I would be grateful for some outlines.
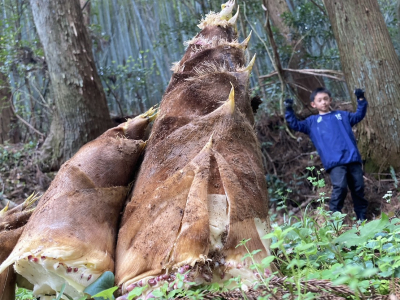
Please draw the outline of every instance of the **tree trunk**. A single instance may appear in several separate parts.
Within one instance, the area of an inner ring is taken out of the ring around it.
[[[9,100],[11,96],[11,92],[9,88],[9,85],[7,76],[0,72],[0,144],[4,144],[7,141],[11,143],[18,143],[20,140],[20,136],[15,117],[10,106]]]
[[[268,10],[268,14],[271,21],[274,26],[277,27],[280,33],[285,39],[287,45],[292,47],[293,54],[287,67],[293,69],[300,69],[304,68],[304,63],[301,62],[306,60],[307,53],[302,42],[292,35],[289,27],[284,22],[281,16],[286,12],[290,12],[287,2],[284,0],[263,0],[264,5]],[[323,81],[314,76],[305,74],[285,72],[285,79],[304,105],[308,106],[310,102],[309,100],[312,90],[323,85]]]
[[[400,63],[394,48],[378,4],[377,0],[323,0],[328,13],[339,49],[342,67],[349,89],[360,88],[366,88],[366,97],[369,102],[368,112],[365,120],[360,123],[358,145],[364,159],[367,159],[367,166],[369,171],[392,166],[396,169],[400,167],[399,153],[400,149],[400,139],[399,135],[400,121],[400,103],[399,99],[400,91],[400,86],[398,78],[400,78]],[[354,104],[356,97],[352,97]]]
[[[50,133],[43,146],[43,160],[45,169],[57,169],[62,163],[68,159],[84,144],[98,136],[111,126],[111,122],[104,92],[95,66],[90,44],[90,40],[85,26],[79,0],[64,1],[60,0],[47,1],[39,0],[30,0],[35,23],[39,37],[43,45],[50,76],[54,93],[55,108]]]

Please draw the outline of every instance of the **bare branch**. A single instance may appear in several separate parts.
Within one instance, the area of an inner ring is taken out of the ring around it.
[[[37,134],[43,137],[45,137],[45,134],[42,133],[33,127],[32,125],[17,114],[13,105],[12,100],[14,93],[10,96],[9,100],[10,104],[10,107],[15,116],[24,124],[29,128],[35,132]]]
[[[83,11],[91,0],[87,0],[81,9]]]
[[[321,13],[322,12],[326,17],[327,15],[323,7],[321,6],[313,0],[310,0],[310,2],[311,2],[320,9]]]
[[[285,72],[289,72],[306,74],[310,75],[319,76],[325,77],[337,80],[338,81],[344,81],[343,73],[339,71],[323,69],[281,69]],[[277,71],[275,71],[269,74],[260,76],[258,77],[264,79],[279,75]],[[334,75],[332,75],[328,74],[330,73]]]

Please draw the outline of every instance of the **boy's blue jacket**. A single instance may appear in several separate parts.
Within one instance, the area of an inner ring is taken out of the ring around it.
[[[290,128],[296,131],[299,131],[309,135],[321,158],[324,168],[328,170],[336,166],[356,162],[361,162],[361,156],[358,150],[356,141],[351,127],[358,123],[365,117],[367,109],[368,103],[365,99],[363,100],[357,100],[358,104],[356,113],[344,111],[335,111],[322,115],[313,115],[302,121],[297,120],[292,108],[286,108],[285,117]]]

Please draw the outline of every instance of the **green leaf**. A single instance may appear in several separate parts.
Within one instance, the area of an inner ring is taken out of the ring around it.
[[[167,297],[169,298],[167,299],[175,298],[175,296],[181,291],[179,290],[175,289],[173,290],[170,292],[169,292]]]
[[[389,223],[388,215],[382,213],[381,219],[375,220],[367,223],[360,227],[359,234],[357,236],[358,229],[354,228],[344,233],[338,237],[334,241],[335,243],[344,244],[348,247],[356,246],[361,245],[374,237],[378,233],[382,231]]]
[[[343,284],[347,282],[352,278],[346,275],[344,276],[342,276],[332,282],[335,285],[339,285]]]
[[[273,249],[278,248],[282,245],[284,241],[282,240],[279,241],[270,245],[270,248]]]
[[[158,290],[153,290],[152,293],[155,297],[160,297],[164,296],[164,293],[162,291]]]
[[[275,234],[276,233],[272,232],[268,234],[267,234],[262,237],[262,239],[269,239],[275,236]]]
[[[113,293],[119,288],[116,286],[102,291],[92,296],[95,299],[102,298],[108,300],[113,300],[114,298]]]
[[[114,288],[114,274],[110,271],[106,271],[95,281],[87,287],[84,291],[86,293],[93,297],[95,300],[108,299],[114,299],[114,295],[113,297],[112,294],[117,288],[117,287]],[[115,289],[111,292],[112,287]]]
[[[370,277],[378,273],[379,271],[379,269],[375,268],[367,268],[369,269],[364,269],[361,274],[361,276],[365,278]]]
[[[262,261],[262,266],[265,267],[269,266],[271,263],[275,258],[275,256],[271,256],[264,258]]]
[[[244,255],[243,256],[241,259],[242,261],[249,257],[251,257],[251,254],[249,253],[247,253]]]
[[[135,287],[128,295],[128,300],[131,300],[141,295],[142,295],[143,292],[146,288],[147,290],[148,285],[146,285],[142,287]]]

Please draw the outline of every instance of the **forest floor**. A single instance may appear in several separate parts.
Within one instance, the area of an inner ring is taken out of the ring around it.
[[[307,136],[303,134],[290,132],[286,129],[283,117],[279,115],[258,117],[256,128],[261,145],[268,184],[272,221],[280,223],[283,219],[289,215],[301,216],[307,207],[307,212],[311,214],[320,203],[321,193],[325,193],[324,197],[330,197],[331,186],[328,174],[322,170],[322,165],[313,145]],[[10,208],[22,202],[32,193],[42,194],[46,191],[56,173],[42,173],[37,162],[39,153],[33,143],[12,145],[8,144],[0,146],[0,210],[10,201]],[[383,211],[390,217],[400,214],[400,185],[395,174],[389,171],[385,173],[364,174],[366,197],[370,203],[366,217],[370,220],[378,218]],[[350,226],[354,221],[351,196],[347,195],[343,213],[347,214],[346,221]],[[308,178],[314,178],[314,182],[320,180],[325,181],[325,187],[316,188]],[[391,192],[390,201],[382,197]],[[329,200],[325,201],[326,208]]]

